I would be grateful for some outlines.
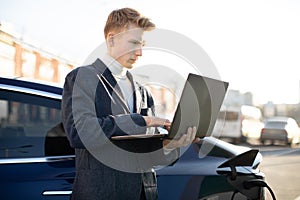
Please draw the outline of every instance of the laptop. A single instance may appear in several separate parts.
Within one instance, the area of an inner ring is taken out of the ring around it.
[[[190,73],[187,78],[178,104],[173,118],[171,128],[170,126],[170,131],[166,134],[156,133],[158,134],[142,134],[134,135],[116,136],[112,137],[113,140],[132,139],[155,137],[173,139],[177,139],[187,132],[188,127],[197,127],[196,137],[202,138],[207,136],[211,136],[213,130],[221,107],[228,88],[229,83],[227,82],[211,78],[195,74]]]

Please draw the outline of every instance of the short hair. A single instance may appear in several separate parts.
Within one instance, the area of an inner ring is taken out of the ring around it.
[[[104,29],[104,33],[105,39],[106,39],[109,32],[113,30],[122,32],[121,31],[129,27],[130,24],[136,25],[138,28],[142,28],[145,31],[149,31],[155,28],[155,24],[150,21],[150,19],[143,16],[137,11],[131,8],[121,8],[123,9],[118,9],[111,12],[108,17]]]

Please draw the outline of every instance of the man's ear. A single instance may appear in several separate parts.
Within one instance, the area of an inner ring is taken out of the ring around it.
[[[108,35],[108,43],[110,47],[114,46],[114,36],[113,38],[114,34],[110,33]]]

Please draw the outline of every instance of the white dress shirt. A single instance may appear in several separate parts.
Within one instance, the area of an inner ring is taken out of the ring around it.
[[[126,75],[128,70],[124,67],[118,62],[110,56],[107,54],[106,53],[102,59],[103,63],[107,66],[116,80],[122,92],[122,94],[127,103],[130,112],[133,112],[133,107],[134,109],[133,102],[133,96],[134,90],[133,92],[133,87],[130,81]]]
[[[112,74],[116,80],[122,92],[122,94],[127,103],[130,112],[133,112],[134,105],[133,98],[134,90],[132,89],[137,87],[135,85],[133,86],[127,76],[126,76],[128,69],[124,67],[117,61],[109,55],[105,54],[102,58],[103,63],[105,64],[112,73]],[[155,127],[148,127],[146,133],[147,134],[154,134],[155,132]],[[143,106],[144,105],[140,105],[137,109],[140,110]],[[139,100],[139,96],[137,94],[137,102],[141,101]]]

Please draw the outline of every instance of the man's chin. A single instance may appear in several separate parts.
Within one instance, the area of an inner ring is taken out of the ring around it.
[[[131,65],[133,64],[129,64],[125,66],[125,68],[130,69],[131,69],[135,66]]]

